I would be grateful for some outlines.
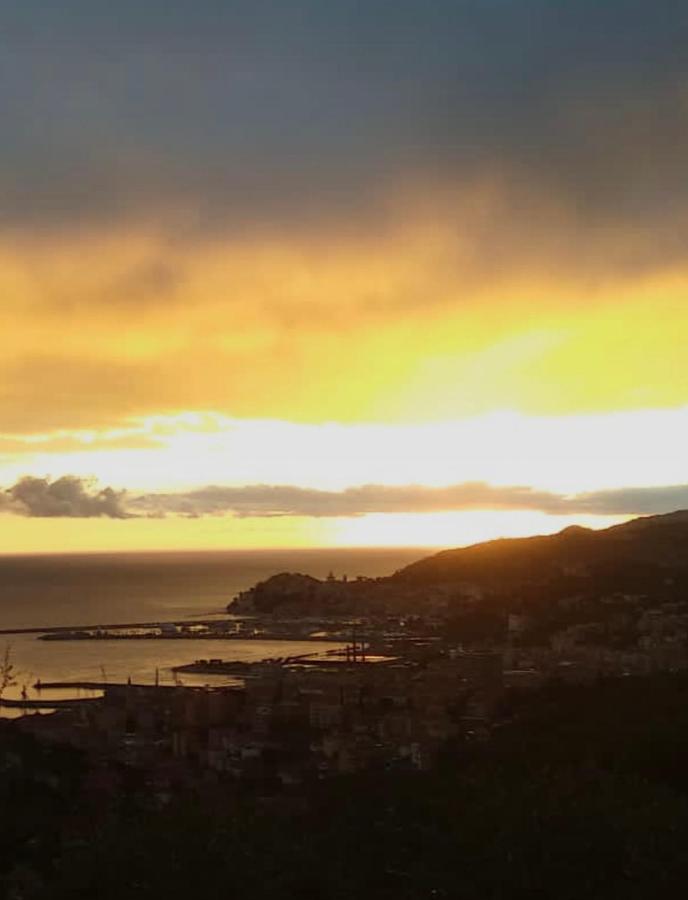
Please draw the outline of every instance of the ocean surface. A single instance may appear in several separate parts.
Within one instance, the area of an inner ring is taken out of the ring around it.
[[[384,576],[429,553],[426,549],[336,549],[277,551],[242,551],[16,556],[0,556],[0,629],[60,626],[92,626],[130,622],[152,622],[204,617],[223,613],[227,604],[237,593],[278,572],[291,571],[326,577],[331,570],[337,576]],[[326,644],[317,645],[292,642],[202,640],[71,642],[40,642],[35,635],[0,635],[0,662],[8,646],[16,673],[16,685],[6,690],[5,697],[19,697],[24,687],[29,697],[37,696],[32,687],[36,680],[55,681],[124,681],[129,677],[137,683],[153,683],[157,672],[162,684],[173,681],[172,666],[203,658],[255,660],[328,648]],[[218,682],[222,676],[181,676],[184,684]]]

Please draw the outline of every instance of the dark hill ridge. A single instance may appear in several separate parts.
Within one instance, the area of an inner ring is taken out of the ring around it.
[[[520,582],[547,581],[559,576],[582,576],[624,568],[630,571],[666,569],[685,569],[688,565],[688,511],[683,510],[667,514],[641,518],[598,531],[573,525],[554,535],[497,540],[441,552],[411,564],[390,577],[394,582],[409,584],[426,584],[472,582],[496,588],[501,587],[508,581],[514,586]]]
[[[234,613],[300,616],[413,614],[417,613],[447,615],[482,597],[482,608],[506,612],[552,608],[561,599],[610,597],[617,594],[644,597],[647,602],[683,602],[688,600],[688,510],[637,519],[603,530],[593,530],[573,525],[554,535],[490,541],[459,549],[446,550],[416,562],[387,577],[319,580],[303,574],[280,573],[239,594],[227,609]]]

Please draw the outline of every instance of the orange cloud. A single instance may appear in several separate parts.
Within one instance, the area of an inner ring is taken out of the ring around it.
[[[431,221],[413,203],[380,233],[262,236],[186,243],[149,230],[0,242],[0,288],[5,298],[6,343],[0,365],[0,414],[6,431],[24,432],[71,427],[109,427],[128,417],[206,408],[240,417],[276,417],[301,421],[405,421],[454,418],[501,408],[548,414],[679,405],[688,397],[688,376],[681,338],[688,328],[688,268],[653,268],[641,277],[574,264],[568,249],[560,254],[561,271],[553,276],[554,248],[540,259],[525,252],[507,253],[495,274],[488,249],[475,247],[449,219]],[[494,240],[509,232],[517,244],[518,222],[502,223]]]

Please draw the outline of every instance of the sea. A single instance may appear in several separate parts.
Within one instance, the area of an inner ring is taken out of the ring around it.
[[[95,626],[121,623],[178,621],[221,616],[234,595],[277,573],[298,572],[324,578],[331,572],[338,576],[385,576],[429,553],[426,549],[400,548],[210,551],[0,556],[0,629]],[[123,682],[130,678],[133,683],[174,683],[172,667],[202,658],[255,661],[265,658],[311,652],[315,646],[304,642],[204,639],[137,641],[41,641],[36,634],[0,634],[0,664],[8,651],[15,683],[5,690],[4,698],[64,698],[69,692],[37,693],[35,682]],[[228,682],[226,676],[181,675],[184,685]],[[0,709],[0,715],[17,716],[18,710]],[[318,643],[317,650],[327,649],[327,644]]]

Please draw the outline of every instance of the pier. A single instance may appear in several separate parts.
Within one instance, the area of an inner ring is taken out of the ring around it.
[[[0,636],[11,635],[38,634],[58,634],[78,632],[101,631],[111,631],[128,629],[157,628],[174,625],[178,627],[208,626],[217,624],[221,619],[214,618],[212,619],[204,619],[163,622],[159,621],[151,622],[134,622],[107,624],[97,624],[62,626],[50,626],[0,629]]]
[[[0,707],[26,710],[72,708],[99,701],[101,697],[76,697],[78,698],[32,699],[25,698],[18,699],[0,698]]]

